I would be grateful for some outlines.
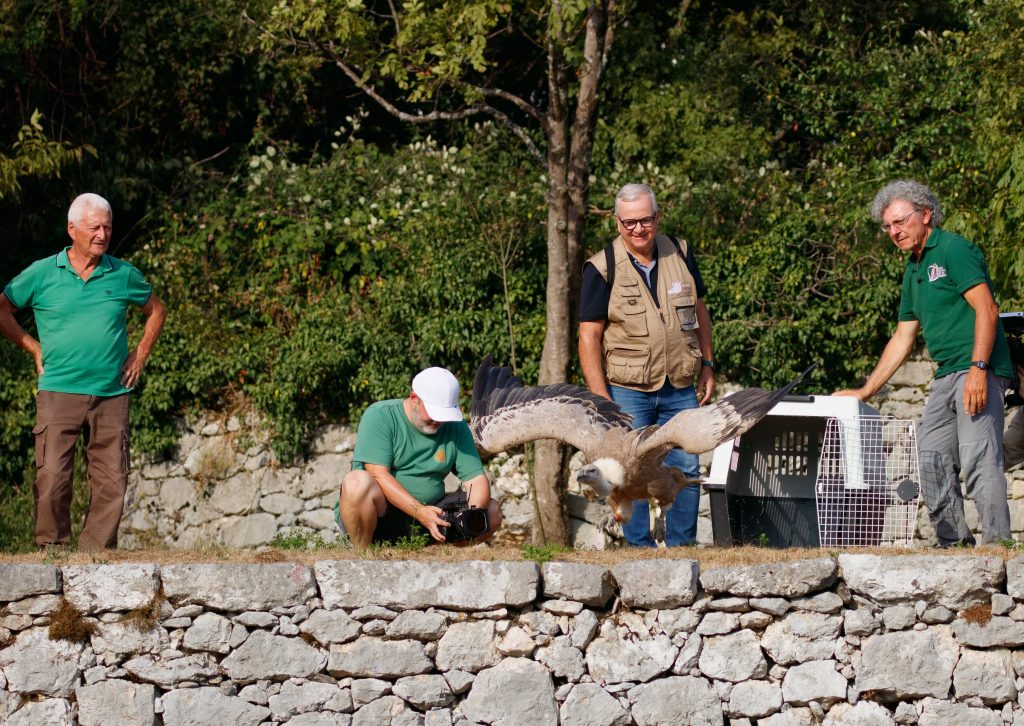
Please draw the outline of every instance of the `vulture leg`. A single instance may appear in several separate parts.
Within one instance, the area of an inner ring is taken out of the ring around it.
[[[666,523],[666,516],[667,510],[671,505],[659,506],[658,511],[654,522],[653,537],[656,543],[662,543],[665,541]]]

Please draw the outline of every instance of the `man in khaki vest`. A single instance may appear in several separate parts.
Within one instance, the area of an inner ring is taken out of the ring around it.
[[[579,347],[582,368],[589,390],[616,402],[633,417],[634,428],[665,423],[678,412],[709,402],[715,387],[711,319],[702,299],[706,291],[692,252],[685,241],[657,233],[660,219],[654,192],[644,184],[626,184],[615,197],[615,218],[619,236],[605,249],[591,257],[584,265],[581,293]],[[695,543],[700,491],[697,483],[682,490],[666,515],[665,544],[671,547]],[[622,529],[630,545],[654,547],[647,502],[635,502],[632,517]],[[675,449],[668,455],[664,464],[678,468],[692,480],[699,477],[699,457]]]

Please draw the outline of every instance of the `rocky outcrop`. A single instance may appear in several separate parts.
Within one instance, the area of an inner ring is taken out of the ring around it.
[[[359,561],[252,565],[3,565],[0,583],[0,722],[11,724],[340,724],[739,724],[1023,724],[1024,654],[1024,556],[1011,561],[969,555],[885,557],[846,554],[788,563],[706,570],[691,560],[645,560],[607,568],[572,563]],[[51,639],[49,625],[54,618],[79,618],[81,640]]]

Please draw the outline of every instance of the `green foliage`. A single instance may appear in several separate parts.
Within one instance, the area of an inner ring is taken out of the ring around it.
[[[284,529],[277,532],[269,545],[277,549],[288,550],[318,550],[336,548],[340,546],[352,547],[346,537],[336,542],[326,542],[318,532],[308,532],[296,529]]]
[[[8,480],[0,491],[0,521],[6,523],[0,529],[0,552],[31,552],[36,550],[33,514],[34,510],[33,485],[35,471],[34,460],[14,478]],[[84,524],[89,498],[88,479],[85,460],[85,443],[80,439],[76,445],[72,484],[71,521],[72,529],[70,546],[75,547]],[[30,460],[32,448],[19,452],[21,456],[0,457],[0,462],[15,461],[23,457]],[[58,547],[51,555],[60,557],[62,550]],[[32,422],[27,427],[31,447],[31,434]]]
[[[411,376],[426,365],[446,365],[467,382],[486,353],[507,360],[510,346],[501,268],[489,251],[489,230],[501,229],[522,239],[522,255],[539,256],[544,246],[536,198],[521,192],[540,182],[516,157],[501,153],[502,134],[482,128],[474,146],[455,149],[425,139],[388,156],[366,142],[340,139],[332,155],[301,165],[289,160],[286,148],[266,143],[230,181],[196,179],[201,194],[187,205],[193,211],[169,210],[163,230],[133,260],[154,279],[169,309],[168,320],[136,407],[137,442],[149,449],[167,447],[174,438],[173,415],[183,407],[217,406],[239,393],[273,421],[275,446],[281,458],[295,455],[310,427],[326,421],[357,416],[372,400],[406,395]],[[520,347],[536,362],[541,336],[543,278],[536,266],[521,264],[507,271],[508,295]],[[215,182],[221,190],[210,198],[208,192]]]
[[[413,533],[407,536],[400,537],[391,544],[372,544],[370,549],[375,551],[392,550],[396,550],[400,552],[411,552],[420,551],[426,548],[433,540],[429,533],[419,525],[417,524]]]
[[[560,554],[571,550],[570,549],[559,545],[546,544],[538,545],[528,543],[523,545],[521,550],[523,558],[541,564],[554,560]]]
[[[29,122],[18,131],[17,138],[13,145],[13,157],[0,152],[0,199],[9,196],[17,196],[21,189],[20,179],[26,177],[59,177],[62,169],[70,163],[81,161],[84,152],[96,156],[96,151],[90,146],[75,148],[65,142],[54,141],[47,138],[43,130],[40,111],[34,110]]]

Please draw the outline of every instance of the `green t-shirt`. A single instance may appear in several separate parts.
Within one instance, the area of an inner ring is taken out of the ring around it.
[[[444,479],[453,470],[461,480],[466,481],[483,473],[483,467],[475,446],[469,426],[463,421],[444,423],[435,435],[426,435],[412,425],[404,411],[402,398],[373,403],[364,413],[359,422],[354,453],[353,469],[365,469],[364,464],[375,464],[387,467],[404,488],[422,504],[433,504],[444,496]]]
[[[43,354],[43,373],[38,382],[38,390],[106,397],[119,395],[128,391],[121,383],[121,369],[128,355],[126,316],[128,305],[144,306],[151,294],[151,287],[136,267],[104,253],[100,263],[84,282],[69,263],[66,248],[56,255],[34,262],[7,285],[3,292],[15,307],[32,309]]]
[[[962,295],[977,284],[992,286],[983,254],[977,246],[956,234],[935,227],[929,236],[920,256],[911,255],[903,276],[899,321],[919,320],[929,354],[938,364],[936,378],[969,368],[973,358],[975,311]],[[1001,323],[997,321],[997,333],[989,362],[997,375],[1013,379],[1008,346]]]

